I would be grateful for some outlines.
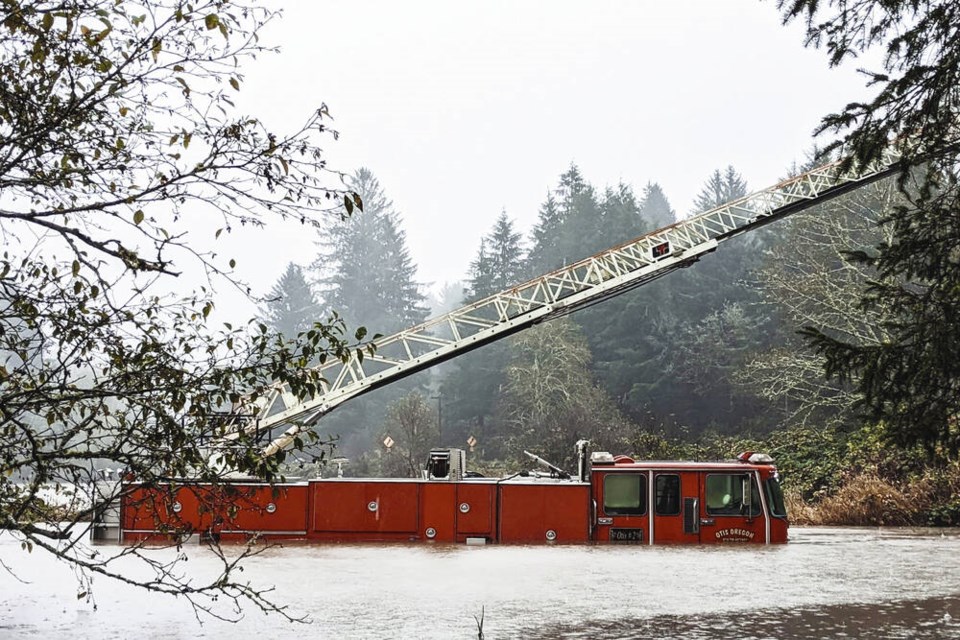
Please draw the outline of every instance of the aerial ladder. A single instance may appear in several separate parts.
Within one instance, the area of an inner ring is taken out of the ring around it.
[[[810,208],[898,172],[900,154],[890,146],[878,161],[867,167],[845,171],[841,161],[827,163],[775,185],[639,237],[397,333],[376,339],[373,353],[327,362],[316,367],[322,378],[321,392],[307,399],[298,399],[286,385],[277,385],[248,406],[237,407],[233,433],[270,433],[283,429],[263,450],[263,456],[272,456],[292,444],[299,434],[315,425],[321,417],[348,400],[456,356],[545,321],[562,316],[643,285],[680,268],[690,266],[725,241],[785,217]]]

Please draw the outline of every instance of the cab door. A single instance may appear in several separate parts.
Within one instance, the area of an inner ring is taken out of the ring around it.
[[[649,472],[642,470],[626,470],[620,471],[594,472],[594,484],[597,513],[595,540],[602,542],[611,542],[633,544],[648,544],[648,532]]]
[[[700,473],[701,496],[699,510],[700,542],[705,543],[758,543],[762,544],[766,542],[766,522],[762,506],[762,497],[753,471],[706,471]]]
[[[698,521],[700,515],[694,512],[699,502],[699,473],[690,471],[655,471],[653,475],[653,544],[699,543]]]

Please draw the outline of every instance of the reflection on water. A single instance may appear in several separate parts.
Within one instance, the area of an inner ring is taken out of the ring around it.
[[[960,638],[960,534],[940,530],[794,528],[788,545],[763,547],[494,546],[365,545],[293,546],[271,549],[248,562],[245,576],[257,585],[277,585],[276,598],[312,618],[311,626],[294,625],[250,611],[238,625],[207,620],[201,627],[184,601],[149,594],[101,579],[94,585],[98,609],[76,599],[76,582],[69,570],[38,553],[24,554],[9,536],[0,536],[0,558],[30,584],[21,584],[0,568],[0,638],[232,638],[258,635],[265,638],[477,638],[474,616],[485,610],[485,638],[652,638],[675,637],[706,638]],[[193,547],[187,568],[201,575],[216,565],[209,551]]]

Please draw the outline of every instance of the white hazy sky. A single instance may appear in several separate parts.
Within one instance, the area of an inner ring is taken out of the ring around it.
[[[401,213],[409,247],[424,285],[433,286],[463,278],[480,242],[504,208],[524,233],[534,225],[540,203],[572,161],[598,189],[624,181],[639,193],[650,180],[661,184],[676,211],[686,214],[705,179],[714,170],[732,163],[755,189],[773,184],[812,146],[811,134],[822,116],[865,94],[854,66],[830,71],[824,52],[803,48],[803,26],[782,27],[775,3],[746,0],[452,2],[314,1],[284,2],[284,17],[264,31],[263,40],[283,50],[247,66],[240,104],[277,127],[299,123],[322,102],[328,104],[341,138],[326,145],[330,165],[346,172],[369,166]],[[315,254],[314,240],[299,227],[274,226],[255,239],[235,238],[238,272],[259,293],[267,292],[291,260],[308,264]]]

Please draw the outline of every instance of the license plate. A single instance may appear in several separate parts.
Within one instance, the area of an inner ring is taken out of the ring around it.
[[[610,531],[610,542],[642,542],[643,536],[643,530],[638,528],[612,528]]]

